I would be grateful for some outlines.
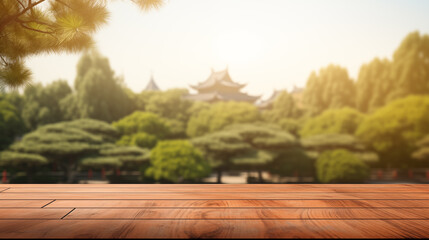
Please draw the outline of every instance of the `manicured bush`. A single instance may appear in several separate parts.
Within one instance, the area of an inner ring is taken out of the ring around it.
[[[369,167],[355,155],[347,150],[341,149],[336,150],[328,151],[323,152],[319,157],[316,162],[316,168],[318,180],[323,183],[353,183],[364,182],[368,178],[369,174]]]

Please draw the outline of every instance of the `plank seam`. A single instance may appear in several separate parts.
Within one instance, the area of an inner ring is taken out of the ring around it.
[[[74,208],[62,217],[61,216],[61,220],[62,220],[75,210],[77,208]]]
[[[2,190],[1,189],[0,193],[4,192],[10,189],[10,187],[7,188]]]
[[[55,199],[50,202],[41,207],[42,208],[44,208],[55,201],[57,199]]]

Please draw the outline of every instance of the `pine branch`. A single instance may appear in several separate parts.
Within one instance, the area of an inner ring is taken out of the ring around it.
[[[52,35],[54,32],[52,31],[50,32],[37,29],[26,26],[24,23],[20,23],[20,25],[24,28],[29,30],[34,31],[41,33],[48,34]]]
[[[40,0],[36,2],[32,3],[32,1],[30,0],[28,2],[28,6],[18,13],[5,18],[1,23],[0,21],[0,32],[2,32],[5,27],[9,24],[17,19],[21,16],[25,14],[28,10],[31,10],[36,6],[41,3],[45,1],[46,0]]]

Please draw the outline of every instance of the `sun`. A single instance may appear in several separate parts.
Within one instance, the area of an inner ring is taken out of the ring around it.
[[[261,55],[262,51],[262,39],[259,35],[253,34],[249,32],[234,32],[230,33],[219,34],[218,37],[213,40],[213,46],[214,56],[219,60],[225,64],[245,64],[258,59]]]

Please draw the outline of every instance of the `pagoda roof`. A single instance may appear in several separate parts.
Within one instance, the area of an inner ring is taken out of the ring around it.
[[[224,69],[226,70],[214,72],[213,69],[211,75],[203,82],[197,84],[199,85],[191,85],[192,88],[197,90],[201,90],[209,88],[216,86],[224,86],[230,88],[240,89],[247,85],[245,84],[240,84],[233,81],[232,80],[228,72],[228,69]]]
[[[271,107],[275,100],[279,95],[282,92],[286,90],[274,90],[273,94],[267,99],[262,101],[262,102],[259,103],[258,107],[263,109]]]
[[[151,78],[149,82],[146,86],[144,90],[145,91],[160,91],[160,89],[155,82],[153,76],[151,76]]]
[[[209,92],[211,93],[207,93],[193,94],[185,96],[186,99],[192,100],[209,102],[220,101],[242,101],[254,103],[256,100],[260,98],[260,96],[254,96],[239,92],[235,93],[227,93],[213,92]]]

